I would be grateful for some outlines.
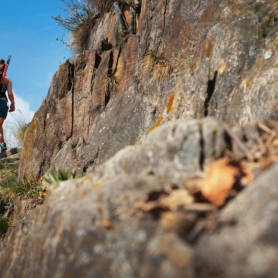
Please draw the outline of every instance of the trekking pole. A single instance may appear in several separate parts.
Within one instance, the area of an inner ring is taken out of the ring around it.
[[[4,79],[6,75],[6,73],[8,69],[9,64],[11,59],[11,55],[9,55],[7,61],[4,66],[4,70],[2,76],[1,83],[5,82],[4,81]]]

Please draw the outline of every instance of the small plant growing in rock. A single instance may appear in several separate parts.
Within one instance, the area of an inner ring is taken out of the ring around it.
[[[69,43],[62,40],[62,43],[68,46],[72,49],[74,53],[81,53],[83,49],[84,44],[88,36],[90,31],[95,24],[96,20],[111,9],[112,5],[119,1],[111,0],[60,0],[64,4],[60,8],[65,14],[65,16],[58,15],[52,17],[61,27],[71,32],[71,42]],[[127,3],[129,1],[122,1]]]
[[[60,0],[65,5],[60,9],[67,15],[64,17],[60,16],[60,15],[52,17],[55,21],[57,21],[60,26],[71,32],[72,36],[72,42],[69,44],[76,54],[77,53],[81,52],[83,44],[94,24],[99,15],[93,1],[87,0],[79,0],[81,1],[73,0]]]
[[[140,79],[144,78],[145,76],[149,76],[151,81],[154,82],[163,83],[170,75],[173,69],[171,64],[169,60],[167,59],[163,53],[158,53],[152,50],[149,50],[146,55],[139,61],[137,69],[136,76]]]
[[[13,172],[0,182],[0,199],[6,201],[11,200],[17,196],[21,196],[24,198],[30,198],[38,196],[34,192],[40,193],[38,192],[44,189],[42,187],[40,181],[33,177],[24,177],[18,180],[17,173]]]
[[[67,180],[76,178],[76,171],[74,170],[70,171],[61,169],[62,168],[57,168],[56,166],[52,166],[51,170],[50,171],[44,178],[45,181],[50,184],[53,184],[59,181],[65,181]]]
[[[191,66],[194,59],[196,47],[200,41],[201,36],[205,25],[198,24],[191,32],[191,34],[186,38],[187,44],[185,48],[172,53],[175,57],[173,59],[173,71],[174,75],[178,76],[179,75],[183,75],[189,72]]]
[[[109,92],[107,91],[111,91],[116,88],[117,88],[119,84],[119,79],[118,81],[117,75],[116,77],[113,73],[113,75],[107,75],[107,77],[105,79],[106,91]]]

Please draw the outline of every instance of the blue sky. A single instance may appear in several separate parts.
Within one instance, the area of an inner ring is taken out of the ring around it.
[[[9,0],[7,1],[1,1],[1,29],[0,58],[7,59],[8,55],[12,56],[7,75],[13,80],[13,88],[16,98],[16,109],[22,110],[20,106],[24,106],[23,114],[26,115],[27,121],[31,120],[28,114],[32,115],[33,112],[38,110],[44,97],[46,97],[51,81],[52,77],[57,70],[60,64],[73,55],[67,46],[60,42],[60,38],[66,40],[67,31],[61,28],[51,17],[62,13],[60,7],[63,3],[59,0]],[[31,111],[25,111],[26,109]]]

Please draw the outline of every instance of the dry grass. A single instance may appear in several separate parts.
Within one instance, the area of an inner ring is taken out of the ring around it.
[[[82,47],[87,37],[89,32],[94,25],[96,20],[99,16],[99,13],[92,0],[79,0],[81,1],[73,0],[60,0],[63,4],[61,8],[66,16],[64,17],[60,16],[60,15],[52,17],[59,25],[65,29],[70,31],[72,34],[72,42],[68,43],[66,42],[65,44],[71,47],[75,53],[79,53],[82,51]]]
[[[185,48],[174,53],[172,53],[174,57],[173,62],[174,74],[178,75],[182,74],[183,75],[188,73],[192,64],[193,60],[194,60],[196,48],[199,42],[204,29],[203,30],[202,26],[197,26],[192,32],[192,34],[186,39],[187,43]]]
[[[105,84],[106,92],[110,91],[110,92],[115,89],[119,86],[119,79],[113,74],[114,75],[110,75],[106,76],[105,80]]]
[[[44,190],[40,180],[30,177],[26,177],[20,180],[18,180],[17,174],[18,170],[14,163],[11,159],[7,158],[7,159],[0,161],[0,200],[1,204],[0,227],[0,242],[4,235],[7,231],[8,227],[12,227],[16,226],[17,222],[23,217],[24,213],[24,208],[20,208],[19,204],[19,200],[29,200],[31,202],[40,195],[40,193]]]
[[[5,124],[5,138],[9,147],[15,147],[22,146],[24,142],[24,138],[28,125],[26,120],[21,110],[16,110],[15,112],[11,113],[12,120],[8,120]]]
[[[145,78],[143,77],[148,77],[151,82],[156,82],[160,84],[167,80],[168,76],[169,77],[173,70],[172,66],[169,60],[165,57],[163,53],[155,53],[154,51],[150,50],[139,62],[137,66],[137,70],[136,75],[139,80],[141,80]]]
[[[88,18],[87,19],[83,21],[80,25],[77,26],[75,30],[72,31],[72,46],[74,53],[78,53],[76,54],[82,53],[84,46],[84,45],[89,34],[95,23],[94,19]]]

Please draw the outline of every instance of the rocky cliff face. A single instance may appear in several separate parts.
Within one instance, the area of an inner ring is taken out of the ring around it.
[[[85,173],[89,167],[95,167],[113,155],[124,146],[135,143],[143,134],[170,120],[198,118],[213,116],[230,124],[243,124],[256,119],[277,119],[276,101],[277,59],[275,28],[269,21],[265,22],[265,9],[271,9],[270,1],[245,3],[241,1],[160,1],[143,1],[137,10],[126,4],[116,5],[113,10],[98,21],[89,36],[82,54],[60,66],[53,79],[48,95],[37,112],[28,131],[20,171],[21,176],[32,172],[37,175],[45,173],[51,164],[65,165],[70,168],[77,168]]]
[[[270,276],[277,271],[277,251],[275,238],[277,202],[276,164],[268,168],[277,159],[266,150],[271,146],[276,149],[277,129],[274,121],[270,126],[258,124],[240,128],[232,132],[227,124],[244,126],[254,120],[277,120],[277,51],[275,1],[220,1],[216,0],[184,1],[153,0],[137,2],[141,5],[115,3],[112,10],[97,21],[84,44],[84,51],[74,59],[61,65],[53,78],[48,95],[35,115],[27,131],[19,171],[20,177],[29,174],[42,175],[53,165],[76,169],[88,175],[80,180],[61,183],[50,189],[48,199],[42,207],[28,214],[2,245],[0,268],[3,274],[10,277],[68,277],[155,277],[263,277]],[[228,155],[230,161],[226,167],[233,188],[229,187],[215,197],[207,191],[206,166]],[[252,167],[252,179],[240,162],[243,157],[261,166]],[[177,193],[183,201],[164,199]],[[251,185],[227,204],[246,184]],[[260,159],[263,154],[269,158],[264,164]],[[268,135],[267,140],[262,140],[262,133]],[[265,169],[259,180],[254,178]],[[250,181],[244,183],[242,177]],[[264,224],[256,224],[262,220]]]

